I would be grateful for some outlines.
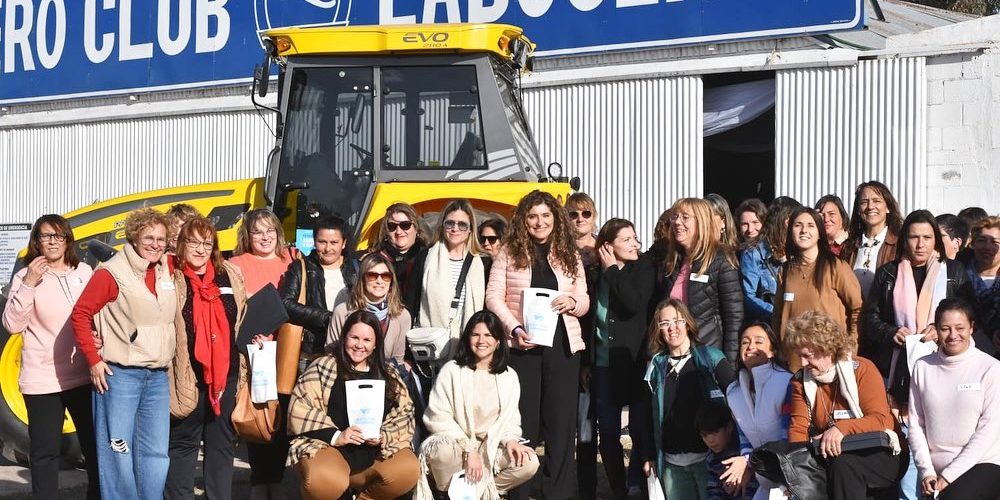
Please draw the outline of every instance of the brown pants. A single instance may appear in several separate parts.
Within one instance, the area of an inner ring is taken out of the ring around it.
[[[449,446],[439,446],[435,455],[427,457],[427,463],[438,489],[442,491],[447,491],[454,474],[465,469],[465,465],[462,459],[463,448],[456,442]],[[499,450],[498,464],[500,471],[494,478],[494,482],[497,488],[501,493],[505,493],[531,479],[535,474],[539,466],[538,456],[533,456],[520,467],[511,462],[505,449],[502,446]],[[483,444],[479,451],[484,465],[484,474],[489,474],[485,448]]]
[[[350,486],[359,493],[358,500],[383,500],[394,499],[403,495],[413,489],[419,478],[419,462],[410,448],[401,450],[385,460],[378,460],[369,468],[352,475],[348,464],[339,451],[332,446],[319,451],[314,457],[298,462],[297,467],[302,478],[302,497],[306,500],[326,500],[340,498]]]

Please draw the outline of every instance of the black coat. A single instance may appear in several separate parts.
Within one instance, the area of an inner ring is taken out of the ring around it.
[[[723,250],[718,250],[707,270],[708,282],[689,279],[687,294],[688,298],[687,305],[698,326],[698,336],[701,343],[721,349],[730,362],[735,363],[739,349],[739,333],[744,317],[742,281],[739,270],[728,261]],[[677,276],[679,269],[675,269],[673,273],[665,278],[657,295],[660,300],[668,298]],[[691,278],[697,274],[703,264],[699,261],[691,263]]]
[[[301,265],[298,259],[294,260],[281,278],[279,292],[289,317],[289,322],[303,327],[302,354],[320,354],[324,352],[328,327],[332,313],[326,302],[325,287],[325,277],[317,254],[314,250],[304,259],[306,271],[306,285],[305,304],[298,303],[302,277]],[[358,261],[345,257],[341,270],[347,289],[352,289],[358,278]]]
[[[859,355],[871,360],[878,368],[884,379],[888,378],[891,368],[892,355],[897,345],[893,339],[899,327],[896,322],[893,298],[899,263],[894,260],[877,269],[872,287],[864,302],[860,317]],[[945,260],[947,281],[946,298],[960,297],[972,304],[973,290],[964,267],[959,261]],[[900,355],[897,359],[896,379],[888,391],[900,404],[908,401],[909,379],[905,350],[901,350]]]
[[[626,263],[622,269],[612,266],[599,272],[597,285],[590,289],[591,303],[590,311],[596,313],[599,287],[605,282],[609,288],[607,316],[609,351],[609,362],[610,385],[613,389],[611,397],[614,404],[621,406],[638,402],[644,388],[643,375],[649,358],[646,348],[646,335],[649,323],[649,310],[647,306],[655,288],[655,266],[648,254],[643,254],[637,261]],[[587,332],[588,358],[593,364],[595,353],[596,319],[590,322]]]

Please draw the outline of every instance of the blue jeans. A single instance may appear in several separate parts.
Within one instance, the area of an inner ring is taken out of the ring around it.
[[[612,400],[612,390],[610,382],[610,369],[606,367],[592,366],[592,385],[595,403],[599,441],[599,449],[612,493],[616,497],[624,495],[629,487],[644,485],[645,477],[642,471],[642,460],[640,456],[640,435],[645,421],[644,414],[637,404],[629,405],[629,434],[632,440],[632,450],[630,454],[630,463],[627,476],[624,465],[623,448],[621,444],[622,408]]]
[[[706,461],[702,461],[689,466],[678,466],[667,463],[662,479],[666,499],[707,500],[707,490],[708,470]]]
[[[919,480],[916,465],[911,453],[908,469],[900,481],[900,489],[899,496],[900,500],[917,500],[920,493],[918,493],[918,486]],[[901,429],[903,434],[900,438],[906,440],[908,437],[909,432],[907,424],[901,424]]]
[[[168,450],[170,426],[169,403],[169,388],[166,369],[151,369],[108,364],[112,374],[106,377],[109,388],[104,394],[93,393],[94,422],[102,499],[107,500],[162,500],[169,463]]]

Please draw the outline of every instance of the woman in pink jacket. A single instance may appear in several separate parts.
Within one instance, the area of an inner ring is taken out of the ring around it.
[[[31,478],[34,499],[58,499],[63,414],[68,410],[73,419],[88,471],[88,499],[100,498],[93,424],[91,413],[91,385],[88,364],[76,347],[76,342],[69,319],[73,307],[93,273],[91,266],[81,262],[75,253],[73,233],[67,221],[59,215],[44,215],[37,220],[32,229],[23,268],[14,276],[11,286],[12,293],[3,313],[2,322],[8,332],[21,334],[23,338],[19,387],[24,397],[29,423]]]
[[[565,210],[551,194],[535,190],[522,198],[515,210],[511,225],[511,234],[493,264],[486,292],[485,305],[501,319],[512,347],[510,366],[518,373],[521,387],[520,409],[523,433],[533,447],[545,441],[546,462],[542,470],[542,497],[555,500],[574,498],[577,484],[575,476],[574,449],[577,430],[577,397],[581,352],[585,347],[578,318],[588,312],[589,300],[583,266],[575,245],[573,232]],[[559,314],[552,346],[547,347],[532,343],[533,334],[522,319],[522,292],[528,288],[542,288],[559,291],[550,307]],[[509,499],[528,499],[526,487],[510,491]]]

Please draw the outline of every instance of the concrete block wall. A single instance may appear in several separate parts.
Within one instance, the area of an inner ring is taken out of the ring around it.
[[[927,57],[926,65],[927,85],[927,195],[928,209],[936,214],[948,212],[954,213],[967,206],[981,206],[992,214],[1000,213],[1000,47],[987,50]]]

